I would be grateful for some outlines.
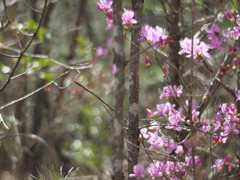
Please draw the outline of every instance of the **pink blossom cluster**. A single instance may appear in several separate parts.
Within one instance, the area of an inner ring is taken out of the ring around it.
[[[192,144],[189,140],[186,139],[180,144],[176,142],[171,138],[162,134],[161,128],[169,129],[173,129],[177,131],[182,131],[183,127],[179,122],[190,124],[190,122],[184,115],[183,108],[175,109],[175,104],[171,104],[170,101],[162,104],[157,104],[156,109],[158,110],[153,112],[147,108],[147,116],[154,117],[158,116],[161,121],[155,120],[151,122],[148,128],[142,128],[140,131],[139,139],[145,139],[149,145],[149,150],[164,150],[168,155],[173,153],[180,157],[184,155],[184,161],[176,162],[170,160],[166,161],[158,161],[156,160],[148,166],[147,171],[154,180],[157,177],[169,177],[169,179],[179,179],[175,177],[185,177],[186,173],[186,167],[197,167],[201,164],[200,156],[196,155],[194,157],[195,164],[193,165],[192,148],[196,148],[197,144],[196,143]],[[198,127],[198,132],[204,134],[211,134],[213,142],[216,144],[221,143],[226,143],[227,140],[230,134],[239,134],[239,129],[237,126],[240,120],[237,116],[237,111],[236,107],[233,103],[229,105],[223,104],[218,107],[216,115],[211,121],[206,118],[200,120],[198,117],[199,113],[198,110],[199,106],[195,105],[197,101],[193,100],[192,105],[192,119],[195,127]],[[229,172],[240,167],[238,161],[233,162],[233,158],[228,155],[223,159],[216,159],[211,168],[217,172],[220,172],[225,166]],[[167,86],[159,89],[160,99],[170,96],[175,97],[180,97],[182,93],[182,86]],[[144,168],[141,165],[141,173],[135,169],[135,173],[130,176],[136,176],[143,177]],[[236,101],[240,100],[240,90],[236,92]],[[207,177],[205,170],[202,174],[202,178]],[[189,101],[187,100],[185,105],[189,106]],[[202,126],[195,126],[196,124],[200,124]],[[165,121],[167,121],[167,126]]]
[[[180,46],[182,49],[183,50],[179,51],[179,55],[185,54],[186,52],[188,58],[189,58],[193,56],[194,60],[195,59],[199,56],[204,56],[208,58],[211,58],[211,55],[207,52],[211,47],[207,44],[203,42],[196,38],[191,39],[187,38],[184,39],[180,41]],[[192,47],[193,45],[193,49]]]
[[[97,3],[97,6],[100,11],[104,12],[104,13],[107,17],[107,25],[106,29],[108,30],[113,28],[114,24],[113,23],[113,11],[111,7],[113,2],[113,0],[99,0],[101,1]],[[132,24],[136,24],[138,22],[133,18],[134,16],[134,12],[131,10],[127,10],[125,9],[123,14],[122,15],[122,24],[123,24],[125,29],[129,29],[129,28]]]
[[[240,168],[239,167],[239,160],[233,160],[230,155],[226,155],[224,159],[216,159],[215,162],[211,167],[213,169],[217,171],[217,172],[221,172],[224,168],[228,168],[227,169],[229,173],[234,169]]]
[[[154,49],[159,47],[164,48],[168,43],[169,45],[170,40],[168,35],[166,34],[166,30],[158,26],[157,26],[154,28],[150,26],[146,25],[147,26],[142,27],[141,32],[143,37],[139,39],[140,41],[145,39],[148,43],[149,44],[151,44]]]
[[[160,95],[159,99],[160,98],[161,99],[166,96],[167,97],[171,96],[174,97],[179,97],[181,96],[183,87],[181,85],[179,86],[173,85],[175,86],[167,86],[163,87],[162,91],[159,87],[158,91]]]
[[[235,26],[232,28],[228,28],[227,30],[223,30],[223,35],[225,38],[225,40],[231,39],[234,40],[234,41],[239,39],[240,33],[240,15],[236,15],[236,17],[234,17],[230,12],[226,12],[228,13],[225,13],[225,17],[232,21],[233,22],[235,22]]]
[[[229,135],[232,133],[233,134],[239,134],[239,131],[237,125],[240,121],[240,120],[237,116],[237,110],[235,105],[234,104],[230,104],[230,106],[227,106],[227,104],[222,104],[222,105],[218,107],[218,111],[213,121],[212,122],[213,125],[211,129],[216,135],[213,135],[212,138],[215,143],[226,143],[227,140]]]
[[[184,167],[186,163],[179,162],[175,162],[170,160],[166,161],[155,161],[152,163],[151,163],[147,169],[148,173],[151,175],[152,179],[154,179],[158,177],[164,177],[168,176],[170,180],[171,179],[174,180],[174,179],[177,180],[174,175],[173,177],[172,174],[178,174],[183,177],[185,177],[186,173],[186,169]],[[144,167],[141,165],[138,165],[134,166],[134,174],[130,174],[130,177],[144,177],[143,170],[144,172]]]
[[[211,45],[210,43],[209,46],[212,50],[213,49],[215,48],[220,50],[225,49],[220,45],[222,44],[224,39],[223,38],[221,34],[220,33],[220,29],[218,25],[214,23],[213,23],[211,27],[212,28],[206,29],[207,34],[208,32],[207,38],[211,41]]]
[[[207,37],[210,42],[212,43],[208,44],[207,44],[203,42],[196,38],[184,38],[184,39],[180,41],[181,50],[179,52],[180,55],[185,54],[187,54],[187,58],[193,57],[195,59],[199,56],[204,56],[208,58],[211,58],[211,56],[208,52],[209,49],[216,49],[220,50],[224,49],[223,44],[225,42],[230,39],[231,40],[235,41],[239,39],[240,35],[240,15],[237,15],[235,18],[230,12],[226,12],[224,16],[233,22],[235,22],[235,26],[232,28],[230,28],[222,30],[220,28],[217,24],[213,23],[210,28],[206,28],[206,32],[208,33]],[[237,49],[236,47],[229,44],[228,49],[230,53],[236,53]]]

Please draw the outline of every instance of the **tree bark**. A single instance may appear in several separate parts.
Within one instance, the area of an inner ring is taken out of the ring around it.
[[[131,30],[132,35],[131,36],[131,50],[130,57],[131,61],[130,63],[129,84],[129,119],[127,135],[128,135],[128,141],[131,143],[128,143],[128,172],[129,174],[133,172],[133,166],[137,164],[138,163],[139,149],[138,147],[133,145],[139,145],[139,139],[138,141],[139,131],[139,70],[140,48],[140,42],[137,40],[141,37],[140,34],[142,22],[142,18],[143,0],[132,0],[132,5],[134,13],[134,19],[138,20],[137,21],[137,24],[133,24]]]
[[[114,40],[114,48],[115,56],[114,58],[117,69],[115,75],[115,86],[114,84],[115,92],[115,111],[113,125],[114,132],[113,153],[113,158],[112,162],[113,168],[113,179],[116,180],[122,180],[124,179],[123,170],[123,163],[124,155],[123,157],[124,142],[123,119],[124,121],[123,115],[123,111],[124,107],[123,103],[125,91],[124,85],[125,79],[125,67],[126,61],[125,63],[124,46],[124,39],[122,22],[121,18],[122,12],[122,0],[113,0],[113,18],[114,26],[113,30]]]
[[[170,8],[171,6],[170,10],[171,10],[169,14],[167,14],[167,21],[168,29],[170,37],[169,50],[169,57],[171,65],[170,66],[168,71],[169,73],[169,80],[171,85],[180,85],[179,77],[180,69],[180,56],[178,53],[180,49],[180,45],[179,42],[181,38],[180,31],[178,24],[179,20],[180,0],[168,0]],[[172,104],[176,104],[176,109],[178,109],[179,105],[175,98],[171,98],[169,99]]]

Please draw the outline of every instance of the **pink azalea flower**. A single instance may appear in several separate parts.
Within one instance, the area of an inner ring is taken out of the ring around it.
[[[148,168],[148,171],[152,178],[153,179],[155,179],[155,177],[159,177],[164,175],[162,174],[161,170],[163,165],[162,162],[156,161],[155,163],[151,163]]]
[[[181,128],[178,123],[181,121],[183,121],[183,120],[180,116],[176,115],[171,115],[173,116],[169,116],[169,120],[168,118],[170,125],[164,127],[167,129],[174,129],[178,131],[181,131],[182,130],[182,126]]]
[[[154,117],[154,115],[151,110],[147,109],[146,108],[147,115],[150,117]]]
[[[100,0],[99,4],[98,2],[97,5],[98,9],[101,11],[107,11],[112,10],[111,6],[113,2],[112,0]]]
[[[217,170],[217,172],[220,172],[222,169],[222,167],[224,163],[222,159],[217,159],[214,164],[214,165],[210,167]]]
[[[148,139],[150,136],[147,128],[142,128],[140,131],[139,138],[141,138]]]
[[[158,131],[160,126],[160,123],[157,121],[152,121],[150,125],[151,125],[149,128],[149,130]]]
[[[147,68],[148,67],[150,66],[150,61],[148,55],[145,60],[145,64]]]
[[[177,147],[175,153],[176,151],[176,155],[177,154],[181,157],[184,152],[183,148],[184,147],[180,145],[178,146]]]
[[[185,57],[190,58],[193,53],[193,58],[195,59],[199,56],[205,56],[209,58],[212,56],[207,52],[209,49],[210,48],[209,45],[204,43],[205,42],[200,42],[200,40],[196,38],[194,39],[193,44],[193,52],[191,52],[192,48],[191,50],[192,43],[192,39],[186,38],[180,41],[180,45],[182,49],[182,50],[177,53],[180,55],[185,54],[186,52],[187,56]]]
[[[149,150],[153,150],[155,148],[161,147],[161,144],[158,142],[161,141],[161,137],[159,137],[157,131],[156,132],[151,134],[151,136],[148,141],[148,142],[151,146],[150,145]]]
[[[107,19],[107,23],[106,30],[109,30],[113,28],[114,26],[113,21],[109,19]]]
[[[95,57],[96,55],[97,57],[100,56],[107,55],[109,51],[107,48],[99,47],[98,47],[96,51]]]
[[[106,47],[108,47],[108,48],[112,46],[113,44],[113,38],[108,38],[106,41]]]
[[[185,156],[185,161],[187,166],[192,167],[193,167],[192,157],[191,156],[187,156],[186,158]],[[201,163],[200,160],[199,156],[194,156],[195,164],[195,166],[201,165],[199,164]]]
[[[224,16],[232,21],[234,21],[234,19],[233,15],[229,12],[228,12],[224,14]]]
[[[134,12],[130,10],[124,10],[124,12],[122,16],[122,23],[123,25],[127,25],[136,24],[137,22],[134,18],[133,20],[134,14]]]
[[[235,92],[235,95],[237,99],[236,100],[236,101],[240,100],[240,90],[239,90]]]
[[[209,49],[211,47],[203,42],[199,42],[201,43],[197,46],[197,55],[204,56],[208,58],[211,58],[211,55],[207,52]],[[218,45],[215,46],[218,47]]]
[[[134,174],[131,174],[128,176],[133,177],[139,177],[143,178],[144,176],[143,172],[144,170],[144,166],[142,165],[135,165],[133,168]]]
[[[225,164],[229,165],[228,164],[230,163],[231,159],[230,155],[226,155],[228,156],[225,156]]]
[[[237,129],[236,128],[236,123],[226,122],[224,122],[223,125],[224,128],[224,132],[221,132],[220,135],[223,136],[227,136],[231,133],[233,132],[235,134],[239,134],[239,130]]]
[[[211,43],[213,43],[208,46],[211,48],[216,48],[221,50],[222,49],[224,48],[221,45],[223,41],[223,39],[220,33],[220,29],[218,25],[214,23],[213,23],[211,28],[210,29],[206,29],[206,32],[210,33],[207,36],[210,41],[211,39]]]
[[[157,111],[153,113],[155,114],[153,115],[162,115],[166,116],[167,114],[170,115],[174,114],[175,110],[174,109],[175,105],[168,102],[164,104],[158,104],[157,107]]]
[[[116,64],[113,64],[111,68],[112,75],[113,74],[115,74],[117,70],[117,68]]]
[[[238,60],[237,58],[234,58],[233,63],[232,69],[236,69],[237,68]]]
[[[183,87],[181,85],[179,86],[173,85],[175,86],[167,86],[163,87],[163,89],[162,91],[159,87],[158,91],[160,95],[159,99],[160,98],[161,99],[166,96],[167,97],[171,96],[174,97],[179,97],[181,96]]]
[[[166,30],[158,26],[157,26],[154,28],[150,26],[146,25],[147,26],[142,27],[141,31],[143,38],[138,39],[141,40],[139,41],[146,39],[149,44],[152,44],[154,49],[160,47],[165,47],[170,41],[169,36],[166,35]]]
[[[166,149],[167,147],[167,153],[170,154],[171,154],[173,150],[177,148],[178,145],[177,144],[173,139],[168,140],[165,144]]]
[[[240,25],[240,15],[237,15],[236,18],[236,22],[239,27]]]

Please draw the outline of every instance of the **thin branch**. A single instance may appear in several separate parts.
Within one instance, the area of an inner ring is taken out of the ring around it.
[[[51,81],[43,86],[28,94],[27,94],[24,96],[18,99],[12,101],[0,107],[0,111],[1,110],[7,107],[23,100],[35,94],[41,90],[45,88],[51,84],[52,84],[63,76],[67,74],[73,70],[69,70],[63,73],[55,79],[56,80]]]
[[[45,0],[44,6],[41,18],[40,19],[39,24],[35,32],[30,40],[23,50],[21,52],[17,61],[10,74],[9,75],[8,79],[7,80],[4,85],[0,88],[0,93],[6,88],[11,81],[11,79],[13,76],[16,70],[19,65],[22,58],[24,54],[28,49],[37,35],[38,32],[42,24],[45,14],[47,8],[47,4],[48,0]],[[4,1],[5,3],[5,0]]]
[[[28,5],[25,1],[24,4],[26,6],[33,11],[37,13],[38,13],[42,14],[43,12],[37,10]]]
[[[55,59],[49,58],[49,56],[48,55],[36,54],[25,53],[24,56],[25,56],[33,58],[41,58],[49,60],[58,65],[63,67],[67,69],[74,70],[79,70],[88,68],[92,67],[91,62],[92,64],[92,60],[88,59],[80,60],[82,62],[86,62],[84,63],[79,63],[78,65],[72,66],[74,65],[69,65],[62,63]],[[3,48],[17,53],[21,53],[21,50],[15,48],[3,46]],[[12,57],[10,58],[18,57],[19,59],[19,56],[9,55],[1,53],[0,54],[1,55],[5,56],[7,57]]]
[[[19,58],[19,56],[17,56],[5,54],[1,52],[0,51],[0,55],[5,56],[3,57],[14,58]]]
[[[115,109],[101,98],[90,90],[84,86],[79,83],[80,82],[74,81],[74,83],[81,87],[94,96],[109,108],[113,111],[115,111]]]
[[[12,22],[9,16],[8,15],[7,11],[6,0],[3,0],[4,10],[5,13],[8,21],[9,22],[11,23]]]

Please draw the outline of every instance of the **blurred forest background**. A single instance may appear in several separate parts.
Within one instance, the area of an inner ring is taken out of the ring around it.
[[[67,176],[77,179],[111,179],[112,170],[111,159],[111,149],[113,137],[112,127],[113,111],[85,89],[74,83],[75,80],[80,83],[112,106],[114,102],[113,96],[114,76],[112,72],[113,59],[112,44],[112,30],[106,30],[106,18],[102,12],[98,11],[96,4],[99,0],[49,0],[45,6],[45,0],[0,0],[1,19],[0,34],[0,107],[1,118],[0,135],[1,139],[0,150],[0,179],[29,179],[33,178],[44,179],[60,179]],[[159,102],[157,89],[165,84],[163,74],[156,58],[156,53],[149,50],[141,54],[140,65],[140,119],[146,119],[146,108],[153,108]],[[204,34],[202,26],[219,19],[217,18],[230,9],[237,9],[237,1],[211,0],[196,0],[196,11],[195,18],[198,23],[195,33]],[[145,0],[143,11],[143,24],[154,26],[158,25],[167,29],[171,29],[166,19],[166,13],[172,9],[168,6],[165,10],[162,5],[165,1],[157,0]],[[180,38],[191,34],[190,0],[183,0],[179,7],[179,20],[178,29],[181,34]],[[199,78],[195,85],[196,94],[201,99],[212,75],[206,74],[206,70],[197,67]],[[168,66],[167,60],[174,49],[166,47],[163,52],[158,52],[163,66]],[[181,58],[179,68],[184,79],[189,76],[188,63]],[[126,58],[129,58],[130,48],[130,32],[125,32]],[[224,90],[219,90],[216,100],[224,101],[220,96],[227,97]],[[148,69],[145,65],[146,54],[150,57],[151,65]],[[131,9],[131,1],[125,0],[123,8]],[[128,103],[127,97],[124,104],[127,110]],[[143,48],[149,47],[147,44],[143,44]],[[126,88],[126,97],[129,92]],[[129,116],[126,110],[125,117]],[[217,59],[222,57],[218,54]]]

